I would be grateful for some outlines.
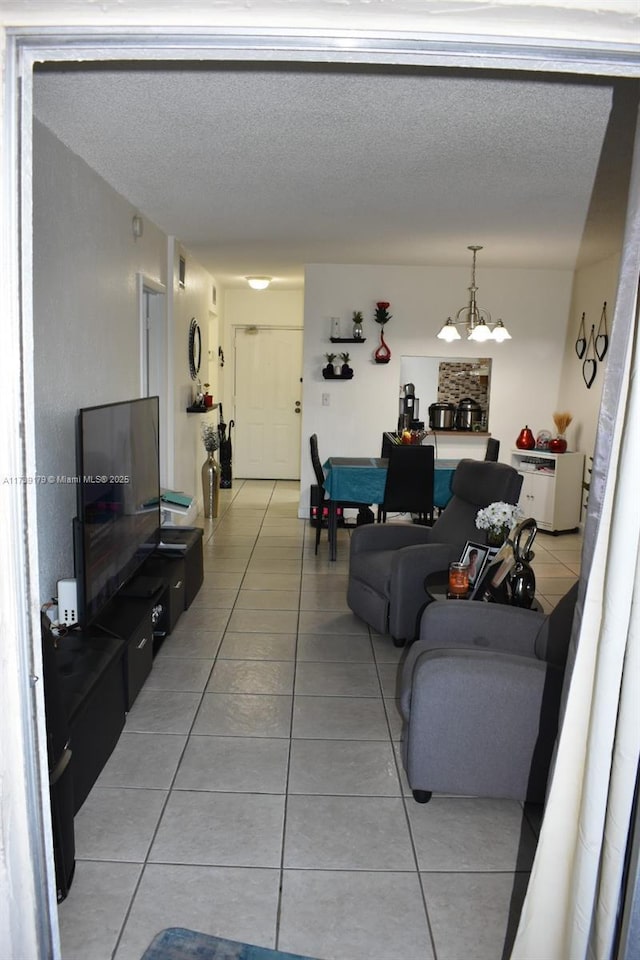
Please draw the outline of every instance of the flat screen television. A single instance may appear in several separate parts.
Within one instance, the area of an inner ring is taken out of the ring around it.
[[[78,620],[82,627],[94,622],[104,608],[135,573],[160,541],[159,418],[159,397],[150,397],[79,409],[77,417],[77,517],[75,523],[75,570],[78,592]]]

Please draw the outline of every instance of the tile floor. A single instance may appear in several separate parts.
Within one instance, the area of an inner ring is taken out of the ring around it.
[[[173,924],[327,960],[500,960],[516,926],[534,852],[539,815],[516,802],[435,796],[426,807],[414,803],[397,759],[401,729],[394,699],[397,664],[401,655],[388,638],[374,635],[347,610],[345,597],[349,531],[341,530],[338,561],[328,562],[325,532],[318,557],[314,557],[314,530],[297,517],[298,483],[236,480],[231,491],[221,491],[220,518],[199,521],[205,528],[205,582],[197,597],[157,655],[152,672],[129,715],[116,750],[76,819],[76,873],[69,896],[59,909],[63,960],[138,960],[158,930]],[[581,537],[538,535],[535,546],[539,598],[549,610],[579,574]]]

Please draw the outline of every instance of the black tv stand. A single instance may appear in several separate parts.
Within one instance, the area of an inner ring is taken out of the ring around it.
[[[130,598],[148,599],[157,596],[162,592],[164,585],[162,577],[140,575],[135,577],[120,590],[118,596]]]
[[[182,613],[190,606],[203,581],[203,529],[195,527],[162,527],[162,539],[168,546],[149,556],[128,588],[119,592],[96,621],[88,627],[70,630],[65,636],[54,637],[46,615],[42,618],[45,682],[45,699],[50,768],[50,786],[58,899],[64,899],[71,884],[75,862],[73,816],[81,807],[117,743],[125,723],[126,712],[130,709],[150,672],[160,639],[172,631]]]
[[[160,581],[155,592],[151,595],[133,596],[118,594],[100,617],[97,625],[113,636],[121,637],[125,644],[124,669],[124,682],[126,711],[130,710],[152,668],[153,654],[153,610],[160,602],[164,589],[164,584]]]

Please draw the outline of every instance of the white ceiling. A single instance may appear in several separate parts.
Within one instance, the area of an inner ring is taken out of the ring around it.
[[[439,71],[416,68],[344,66],[148,65],[46,66],[35,76],[34,115],[160,228],[179,239],[222,284],[238,285],[246,274],[271,274],[280,288],[302,284],[304,263],[468,264],[468,243],[484,244],[477,264],[573,268],[579,258],[610,256],[619,246],[631,136],[629,122],[610,120],[613,87],[609,82]]]

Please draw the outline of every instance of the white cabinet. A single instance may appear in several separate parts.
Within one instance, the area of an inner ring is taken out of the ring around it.
[[[541,530],[552,532],[572,530],[578,526],[580,518],[584,464],[584,455],[580,453],[569,453],[557,454],[536,450],[529,451],[513,450],[510,463],[524,477],[519,503],[526,517],[533,517]]]

